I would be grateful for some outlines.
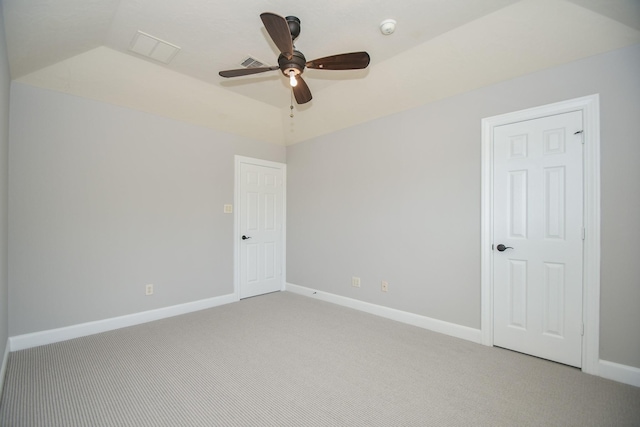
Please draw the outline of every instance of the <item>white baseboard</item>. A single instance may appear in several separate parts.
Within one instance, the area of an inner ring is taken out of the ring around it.
[[[10,352],[67,340],[153,321],[210,308],[238,301],[236,293],[197,301],[128,315],[44,331],[11,337],[7,340],[0,370],[0,395],[4,384],[4,378]],[[476,329],[370,303],[293,284],[287,283],[285,287],[287,291],[347,307],[444,334],[481,344],[481,331]],[[597,376],[634,386],[640,387],[640,368],[633,367],[603,360],[599,360]]]
[[[598,373],[601,377],[638,387],[640,387],[640,368],[633,367],[616,363],[603,360],[599,361]]]
[[[10,342],[7,338],[4,354],[2,361],[2,363],[0,369],[0,396],[2,395],[3,385],[4,387],[5,376],[10,350]]]
[[[96,321],[60,328],[10,337],[10,351],[15,351],[62,341],[144,323],[214,307],[238,301],[236,293],[217,297],[147,311]]]
[[[481,331],[479,330],[423,316],[365,302],[293,284],[287,282],[285,290],[298,294],[318,299],[365,312],[430,330],[481,344]],[[640,387],[640,368],[633,367],[603,360],[599,360],[598,373],[593,373],[604,378],[638,387]]]
[[[480,330],[435,319],[420,315],[386,307],[354,299],[320,291],[289,283],[286,283],[286,290],[298,294],[318,299],[365,312],[386,318],[437,332],[477,343],[481,343],[481,332]]]

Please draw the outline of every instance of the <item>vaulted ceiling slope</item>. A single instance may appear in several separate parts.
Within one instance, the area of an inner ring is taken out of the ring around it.
[[[189,0],[159,2],[155,0],[2,0],[8,55],[13,80],[24,83],[133,108],[272,143],[289,144],[511,78],[640,42],[640,0],[348,0],[292,3],[284,0],[245,0],[241,2]],[[315,97],[310,103],[294,108],[295,118],[289,118],[291,94],[284,77],[277,72],[226,80],[216,74],[223,69],[240,68],[240,62],[249,55],[269,65],[275,65],[278,51],[263,27],[258,14],[266,11],[299,17],[303,26],[295,46],[311,59],[337,53],[366,50],[372,57],[369,69],[356,71],[305,70],[305,78]],[[139,30],[181,47],[169,65],[140,56],[128,49]],[[386,17],[398,21],[396,33],[387,36],[380,33],[378,25]]]

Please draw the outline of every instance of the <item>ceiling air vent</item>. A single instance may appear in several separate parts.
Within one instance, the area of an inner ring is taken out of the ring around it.
[[[246,68],[259,68],[267,66],[262,62],[249,56],[241,62],[241,65]]]
[[[141,55],[155,60],[167,64],[173,59],[180,49],[179,47],[155,37],[141,31],[138,31],[134,37],[130,46],[129,50]]]

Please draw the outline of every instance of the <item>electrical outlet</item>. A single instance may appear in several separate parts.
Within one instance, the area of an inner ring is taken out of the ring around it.
[[[361,279],[358,277],[354,277],[356,276],[352,277],[352,286],[355,287],[361,287]]]
[[[384,292],[388,292],[388,285],[389,285],[387,281],[382,281],[381,284],[381,291]]]
[[[152,295],[154,291],[153,288],[153,284],[147,284],[145,287],[145,295],[150,296],[148,295]]]

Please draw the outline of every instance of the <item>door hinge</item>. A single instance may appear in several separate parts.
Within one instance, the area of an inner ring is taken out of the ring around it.
[[[587,239],[586,238],[586,231],[585,227],[582,227],[581,234],[582,241],[583,240]]]

